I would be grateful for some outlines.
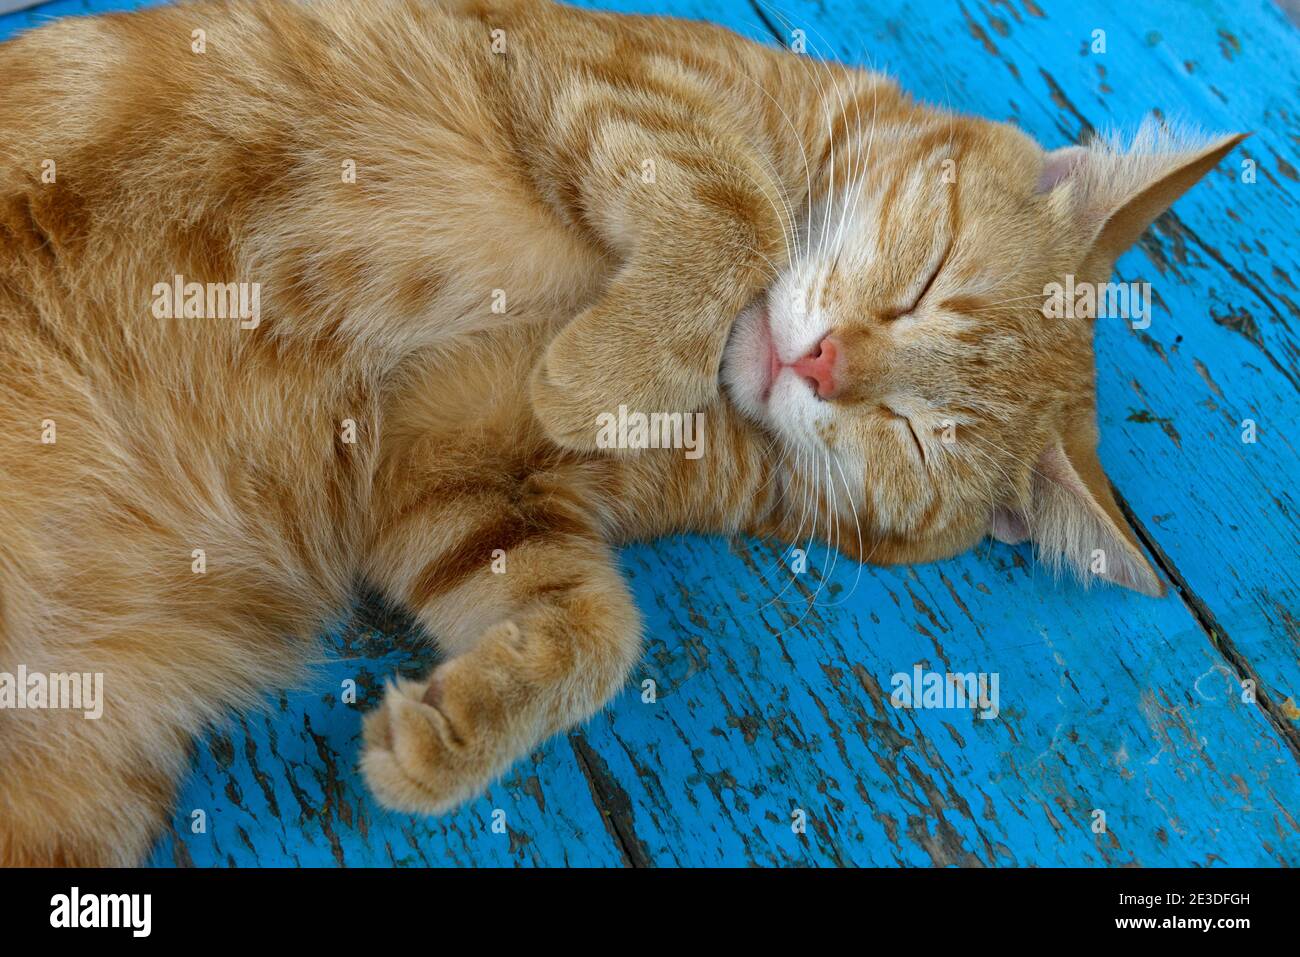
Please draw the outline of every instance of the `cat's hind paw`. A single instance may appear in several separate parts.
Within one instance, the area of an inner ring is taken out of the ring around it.
[[[522,635],[511,621],[493,627],[474,651],[438,666],[426,682],[399,679],[387,687],[382,704],[363,719],[364,750],[359,767],[379,803],[393,810],[426,814],[442,814],[479,795],[513,758],[501,720],[501,684],[508,683]]]
[[[361,769],[370,789],[380,804],[391,809],[414,813],[441,814],[473,796],[474,789],[457,766],[455,734],[445,715],[423,700],[425,689],[420,683],[404,680],[388,687],[382,705],[364,719],[365,747],[361,762]]]

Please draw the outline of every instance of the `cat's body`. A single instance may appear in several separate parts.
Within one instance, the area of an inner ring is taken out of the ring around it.
[[[291,680],[321,626],[344,607],[360,575],[413,608],[451,649],[470,644],[536,592],[617,634],[607,675],[593,674],[572,721],[611,694],[635,656],[636,617],[600,541],[688,527],[739,528],[751,516],[763,475],[756,463],[734,468],[724,444],[746,441],[720,408],[706,413],[707,456],[696,462],[673,450],[651,453],[663,471],[605,460],[587,467],[544,440],[528,409],[527,378],[549,331],[590,301],[611,268],[610,255],[547,207],[506,137],[514,108],[488,88],[506,70],[483,23],[416,5],[338,3],[309,14],[283,4],[159,9],[130,17],[60,22],[0,50],[3,221],[0,227],[0,445],[0,672],[104,672],[107,703],[100,721],[58,711],[0,711],[0,859],[11,861],[130,861],[143,853],[168,805],[193,732],[226,709]],[[601,62],[637,33],[722,56],[721,32],[590,17],[544,7],[534,16],[571,17],[572,24],[547,29],[556,59],[582,51]],[[155,318],[152,288],[177,274],[187,282],[261,282],[260,325],[248,330],[232,318]],[[387,53],[429,67],[410,90],[391,90],[399,68],[373,62]],[[540,32],[505,13],[496,18],[513,49],[526,49]],[[438,97],[461,102],[384,115],[385,97]],[[367,52],[346,51],[312,34],[318,15]],[[311,58],[333,53],[354,69],[332,72]],[[207,30],[208,53],[190,52],[193,29]],[[43,159],[56,159],[55,183],[38,182]],[[489,569],[496,548],[506,551],[506,574]],[[580,482],[609,499],[607,519]],[[54,422],[55,442],[41,444],[44,421]],[[356,183],[343,181],[346,160],[356,162]],[[85,58],[55,66],[73,49]]]
[[[410,607],[452,657],[427,684],[402,686],[368,720],[363,768],[387,805],[435,812],[470,797],[536,742],[593,712],[616,691],[638,654],[637,614],[610,557],[609,544],[679,529],[797,534],[818,483],[771,452],[774,434],[723,398],[705,405],[702,458],[667,449],[615,456],[569,450],[589,404],[539,423],[529,402],[546,388],[530,378],[563,325],[621,295],[685,313],[704,300],[733,317],[783,266],[785,218],[835,165],[830,144],[864,119],[908,125],[923,114],[876,76],[803,62],[704,25],[593,14],[532,2],[450,8],[379,0],[298,5],[274,2],[153,9],[129,16],[59,22],[0,47],[0,673],[104,673],[103,718],[60,710],[0,710],[0,863],[126,863],[143,856],[166,814],[193,735],[227,710],[293,679],[319,628],[342,610],[360,579]],[[902,527],[859,525],[836,509],[819,530],[859,557],[902,561],[955,551],[989,528],[989,514],[949,522],[937,502]],[[260,315],[242,326],[237,318],[158,318],[156,286],[181,282],[260,284]],[[653,238],[673,235],[672,191],[685,184],[700,215],[685,244],[658,245],[668,279],[666,299],[630,267],[647,216],[628,191],[653,190],[666,221],[644,227]],[[730,326],[711,319],[665,347],[698,351],[714,371]],[[1033,462],[1052,427],[1030,423],[1009,457]],[[664,393],[689,403],[699,390],[686,379],[628,399],[634,410]],[[701,255],[721,260],[692,286]],[[742,254],[719,252],[738,234]],[[611,128],[618,147],[599,153]]]

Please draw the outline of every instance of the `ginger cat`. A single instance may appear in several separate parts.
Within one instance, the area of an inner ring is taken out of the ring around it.
[[[638,616],[610,552],[615,543],[686,529],[794,538],[813,525],[859,561],[914,562],[952,555],[988,534],[1033,539],[1046,559],[1089,570],[1094,549],[1108,556],[1104,578],[1155,595],[1163,588],[1115,504],[1097,459],[1091,320],[1044,318],[1043,289],[1054,280],[1106,281],[1116,256],[1240,139],[1177,137],[1147,125],[1128,152],[1107,141],[1048,153],[1011,127],[916,105],[880,76],[759,46],[708,24],[578,11],[541,0],[434,4],[412,0],[206,2],[50,24],[0,46],[0,673],[103,673],[103,717],[65,710],[0,708],[0,863],[125,864],[141,861],[168,813],[192,737],[217,717],[293,680],[317,633],[363,580],[410,607],[448,657],[423,683],[400,682],[366,718],[362,768],[380,803],[435,814],[470,798],[543,739],[588,717],[617,692],[638,655]],[[675,449],[597,451],[596,417],[624,406],[642,412],[703,409],[702,456]]]

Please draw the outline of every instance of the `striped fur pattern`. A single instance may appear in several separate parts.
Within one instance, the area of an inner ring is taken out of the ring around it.
[[[1231,146],[1231,141],[1144,139],[1140,164],[1110,143],[1049,155],[1013,129],[916,105],[880,76],[761,47],[708,24],[583,12],[537,0],[428,3],[415,0],[235,0],[55,22],[0,46],[0,672],[103,672],[106,701],[99,721],[69,711],[0,709],[0,863],[125,864],[140,861],[164,822],[194,734],[226,712],[294,679],[317,633],[364,580],[413,610],[447,657],[425,681],[397,683],[367,717],[361,767],[382,804],[435,814],[468,799],[541,740],[589,716],[617,691],[638,655],[638,615],[609,552],[616,543],[688,529],[798,537],[812,529],[862,561],[918,561],[954,553],[987,533],[1032,537],[1075,565],[1096,544],[1113,551],[1109,578],[1150,592],[1159,589],[1096,464],[1090,323],[1045,325],[1034,301],[1046,281],[1068,271],[1105,279],[1116,254]],[[623,405],[643,411],[704,409],[704,454],[594,450],[594,417]],[[258,284],[258,321],[156,312],[158,283]],[[839,343],[838,395],[824,400],[789,368],[758,384],[773,357],[790,361],[831,332]]]

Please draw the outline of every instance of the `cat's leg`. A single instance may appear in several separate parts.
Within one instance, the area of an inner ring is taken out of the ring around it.
[[[478,795],[513,762],[547,738],[589,717],[616,693],[639,654],[639,619],[630,595],[611,559],[577,480],[561,473],[540,473],[519,481],[509,477],[477,487],[456,477],[454,468],[429,471],[427,483],[416,483],[394,499],[374,547],[369,576],[392,594],[404,598],[451,656],[422,681],[399,681],[366,719],[362,769],[376,797],[387,807],[436,814]]]
[[[174,797],[176,783],[187,763],[188,735],[165,723],[140,728],[141,713],[130,719],[121,714],[123,703],[109,700],[100,719],[88,718],[80,710],[0,710],[0,867],[127,866],[142,862],[162,829]],[[102,672],[108,695],[120,672]]]
[[[39,628],[41,623],[15,616],[0,624],[0,674],[8,685],[0,713],[0,866],[127,866],[142,862],[164,827],[188,759],[192,733],[218,709],[218,701],[229,689],[223,676],[248,674],[239,648],[224,649],[208,636],[171,619],[137,620],[125,628],[93,621],[64,606],[58,627]],[[5,627],[22,622],[17,632]]]
[[[544,173],[558,184],[555,193],[573,219],[621,256],[623,264],[598,300],[557,333],[534,371],[531,386],[535,412],[552,439],[567,449],[596,449],[599,414],[616,413],[621,404],[639,412],[687,412],[699,409],[717,394],[719,369],[726,339],[737,316],[773,282],[790,250],[787,243],[789,201],[767,164],[747,140],[702,117],[692,91],[665,98],[652,109],[642,102],[628,103],[626,95],[599,87],[556,119],[553,163]]]
[[[193,738],[231,708],[256,703],[264,688],[287,682],[311,645],[286,638],[303,620],[295,596],[276,601],[283,591],[261,566],[215,565],[196,575],[186,550],[142,506],[126,505],[143,520],[135,531],[119,527],[125,511],[82,514],[76,528],[84,543],[61,541],[56,558],[38,548],[21,553],[18,564],[0,567],[0,866],[127,866],[141,863],[166,827],[180,779],[188,769]],[[236,552],[215,536],[207,540],[209,560]],[[115,535],[96,520],[98,513],[119,521]],[[25,540],[11,525],[9,546]]]
[[[154,593],[146,602],[155,609],[116,623],[68,617],[44,634],[5,635],[0,620],[0,673],[15,682],[0,714],[0,866],[130,866],[142,863],[166,827],[180,780],[189,768],[193,739],[234,708],[256,704],[265,688],[288,683],[311,645],[289,641],[264,620],[270,601],[248,608],[249,586],[222,589],[215,570],[199,586],[173,578],[169,594]],[[29,689],[23,708],[15,679],[22,673],[32,682],[47,679],[44,701],[37,707]],[[174,615],[165,609],[177,599],[184,607]],[[110,593],[112,599],[124,600],[125,586]],[[199,590],[217,588],[205,596]]]

